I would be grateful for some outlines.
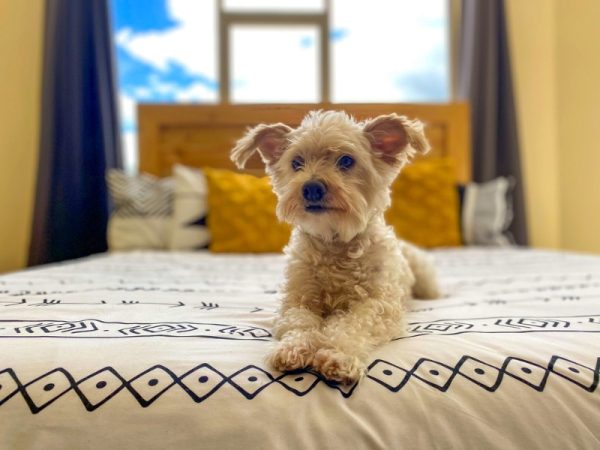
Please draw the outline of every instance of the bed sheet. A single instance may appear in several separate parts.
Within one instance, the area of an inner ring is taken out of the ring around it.
[[[264,357],[272,343],[271,330],[285,261],[283,256],[216,255],[207,253],[123,253],[111,254],[0,276],[0,449],[121,448],[299,448],[600,448],[600,257],[526,249],[469,249],[434,251],[445,299],[409,302],[406,334],[373,352],[366,377],[353,387],[330,383],[311,371],[283,374],[266,367]]]

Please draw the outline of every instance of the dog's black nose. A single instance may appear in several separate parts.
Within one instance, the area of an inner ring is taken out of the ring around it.
[[[303,195],[304,199],[310,202],[317,202],[323,199],[326,192],[326,186],[322,182],[318,181],[311,181],[304,184],[303,189]]]

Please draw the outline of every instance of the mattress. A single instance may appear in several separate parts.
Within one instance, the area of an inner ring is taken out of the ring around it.
[[[258,448],[296,449],[351,448],[600,448],[600,257],[525,249],[471,249],[434,251],[445,299],[409,302],[406,333],[373,352],[366,378],[351,387],[328,382],[310,370],[279,374],[265,365],[264,356],[273,342],[270,331],[276,308],[285,261],[283,256],[216,255],[207,253],[128,253],[103,255],[0,277],[0,449],[203,448],[209,449]]]

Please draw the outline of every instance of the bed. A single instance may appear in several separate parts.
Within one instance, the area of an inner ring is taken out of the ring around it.
[[[406,333],[374,352],[365,379],[352,386],[331,383],[309,370],[281,374],[264,365],[263,358],[272,341],[270,327],[274,316],[285,259],[282,255],[212,254],[206,251],[111,253],[0,276],[0,448],[18,449],[113,448],[298,448],[600,448],[600,334],[600,260],[598,256],[518,248],[454,248],[433,250],[445,298],[432,302],[410,301]],[[149,105],[140,109],[141,169],[165,176],[174,162],[197,166],[229,167],[226,150],[247,124],[265,121],[297,122],[308,106],[255,107]],[[425,119],[435,151],[457,158],[457,179],[469,180],[468,122],[466,105],[347,105],[358,116],[394,110]],[[248,170],[259,172],[258,160]]]

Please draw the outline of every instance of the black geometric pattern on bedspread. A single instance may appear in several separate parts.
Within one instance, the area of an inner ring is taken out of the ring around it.
[[[98,319],[63,320],[52,319],[44,320],[0,319],[0,339],[31,338],[79,338],[103,339],[126,338],[210,338],[214,339],[268,341],[272,338],[270,331],[264,328],[232,323],[227,324],[206,322],[173,322],[169,321],[155,322],[136,322],[106,321]],[[409,322],[404,336],[393,339],[395,340],[413,338],[423,336],[450,336],[469,333],[487,334],[508,333],[600,333],[600,315],[590,315],[549,317],[551,316],[507,316],[472,318],[439,319],[431,321]]]
[[[91,338],[96,339],[160,337],[208,338],[234,340],[248,340],[263,341],[271,338],[271,334],[267,329],[252,326],[202,322],[128,322],[106,321],[98,319],[84,319],[80,320],[0,320],[0,338]]]
[[[359,391],[358,385],[344,386],[325,380],[320,374],[309,371],[300,371],[274,375],[257,366],[248,365],[228,376],[209,364],[203,363],[178,376],[167,367],[160,365],[153,366],[127,380],[114,367],[105,367],[77,381],[65,368],[53,369],[28,382],[24,382],[12,368],[0,369],[0,408],[20,394],[33,414],[37,414],[70,392],[75,393],[87,411],[94,411],[118,395],[130,394],[143,408],[149,407],[169,390],[179,388],[197,403],[201,403],[226,385],[235,389],[245,398],[250,400],[266,389],[278,385],[298,397],[306,395],[321,383],[339,391],[343,397],[347,398]],[[410,368],[379,359],[372,362],[362,383],[375,382],[394,394],[410,383],[419,383],[445,394],[457,379],[470,383],[492,393],[499,389],[504,380],[513,380],[542,393],[550,377],[570,383],[575,387],[591,393],[597,389],[600,372],[600,356],[594,369],[561,356],[553,355],[546,365],[514,356],[506,357],[502,364],[496,365],[465,354],[454,365],[422,357]]]

